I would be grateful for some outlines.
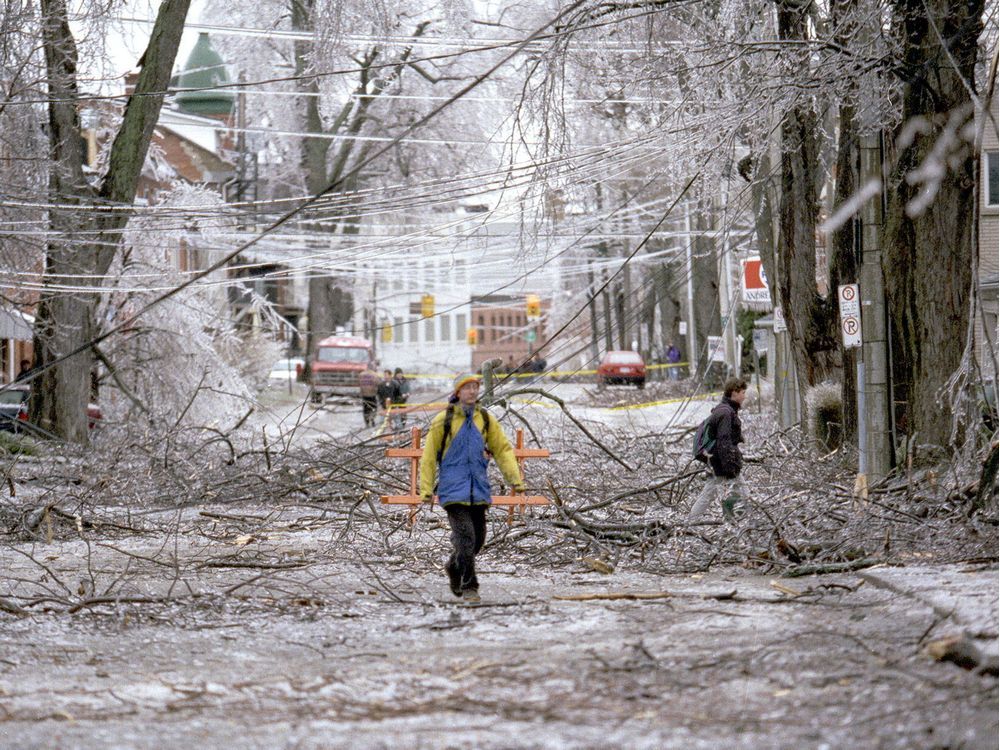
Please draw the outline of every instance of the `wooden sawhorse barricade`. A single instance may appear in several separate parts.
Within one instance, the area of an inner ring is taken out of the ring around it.
[[[392,458],[410,458],[410,474],[409,495],[385,495],[380,497],[382,504],[399,505],[410,505],[410,510],[408,522],[412,526],[422,501],[417,487],[418,477],[418,465],[423,453],[421,446],[421,429],[415,426],[411,430],[411,445],[406,448],[386,448],[386,456]],[[492,505],[497,506],[505,506],[508,510],[508,523],[512,523],[515,510],[523,512],[525,506],[550,504],[545,496],[512,494],[508,495],[492,496]],[[525,448],[523,429],[517,429],[514,449],[514,454],[524,478],[524,460],[531,458],[546,458],[550,456],[550,450]]]

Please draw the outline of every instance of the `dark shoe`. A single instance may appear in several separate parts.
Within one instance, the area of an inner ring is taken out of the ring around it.
[[[472,604],[476,604],[481,602],[481,598],[477,589],[466,589],[462,594],[463,603]]]
[[[463,597],[462,583],[460,575],[456,567],[451,562],[445,566],[445,570],[448,576],[450,589],[454,596],[459,597]]]
[[[745,508],[745,504],[742,496],[734,493],[725,498],[722,502],[723,515],[726,521],[731,522],[737,521],[744,514]]]

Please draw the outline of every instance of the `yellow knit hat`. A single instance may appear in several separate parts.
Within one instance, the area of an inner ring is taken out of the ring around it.
[[[479,382],[481,378],[480,374],[472,373],[463,373],[456,377],[453,383],[453,395],[457,396],[459,390],[468,383],[474,381]]]

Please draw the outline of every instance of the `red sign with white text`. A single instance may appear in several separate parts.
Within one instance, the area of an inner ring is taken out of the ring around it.
[[[742,260],[741,288],[743,301],[755,303],[771,303],[771,298],[766,275],[759,256]]]

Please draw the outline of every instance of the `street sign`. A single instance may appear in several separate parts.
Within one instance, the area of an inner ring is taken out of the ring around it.
[[[709,361],[725,362],[725,358],[723,340],[722,336],[707,336],[708,357]]]
[[[679,335],[683,336],[687,336],[687,325],[686,321],[679,321],[679,327],[678,331]]]
[[[775,333],[785,332],[788,330],[782,308],[779,304],[773,307],[773,329]]]
[[[758,353],[766,353],[768,348],[767,335],[765,331],[760,329],[754,329],[752,333],[753,347]]]
[[[771,297],[767,278],[760,257],[752,257],[741,261],[742,266],[741,283],[742,301],[750,303],[771,303]]]
[[[530,343],[534,342],[536,339],[536,331],[533,329],[529,329],[525,334],[525,340]]]
[[[841,331],[844,349],[862,347],[861,322],[860,293],[858,283],[838,286],[838,298],[841,326]]]

